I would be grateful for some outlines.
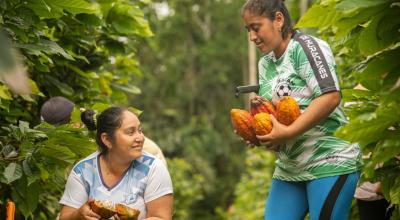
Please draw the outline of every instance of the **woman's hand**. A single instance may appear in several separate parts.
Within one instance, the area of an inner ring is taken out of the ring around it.
[[[250,142],[251,141],[245,140],[237,134],[237,130],[234,130],[234,133],[238,136],[241,141],[245,142],[246,146],[250,148],[252,148],[256,146]]]
[[[263,135],[256,135],[259,140],[261,145],[265,146],[268,150],[277,151],[281,150],[279,149],[284,146],[287,140],[292,138],[290,131],[287,126],[278,122],[276,118],[271,114],[270,115],[270,119],[272,123],[273,128],[269,134]]]
[[[98,220],[102,218],[97,214],[92,211],[89,205],[89,204],[92,200],[91,198],[88,202],[83,205],[78,209],[67,206],[63,206],[60,213],[60,220],[66,219],[70,220],[74,219],[78,220],[82,219],[87,220]]]

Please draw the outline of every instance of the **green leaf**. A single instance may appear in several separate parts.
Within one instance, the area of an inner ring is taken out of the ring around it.
[[[311,8],[308,9],[306,13],[302,16],[296,25],[297,28],[304,27],[320,27],[323,22],[323,19],[315,19],[318,18],[324,18],[325,14],[327,13],[327,9],[328,7],[317,4],[313,4]]]
[[[27,6],[33,10],[39,17],[46,18],[60,18],[63,14],[63,9],[73,14],[78,14],[82,13],[91,14],[99,12],[95,4],[91,4],[83,0],[27,0]]]
[[[382,120],[381,118],[377,118],[376,115],[373,115],[373,118],[369,120],[357,119],[353,120],[348,124],[338,130],[335,134],[340,137],[353,143],[360,143],[360,145],[364,146],[369,143],[379,140],[384,134],[386,130],[393,122],[389,120]]]
[[[105,110],[110,107],[110,104],[101,103],[97,103],[91,106],[93,107],[90,107],[94,110],[98,111],[99,113]]]
[[[3,175],[5,179],[5,183],[8,184],[12,183],[12,182],[21,178],[22,176],[22,169],[21,165],[20,165],[16,163],[9,163],[7,167],[5,169],[3,173]]]
[[[0,85],[0,98],[2,99],[11,100],[13,99],[8,87],[5,85]]]
[[[121,90],[128,93],[136,95],[137,94],[141,94],[141,89],[136,86],[132,85],[128,86],[129,85],[123,85],[112,83],[111,85],[113,88]]]
[[[60,55],[69,60],[75,60],[72,56],[65,52],[63,48],[62,48],[55,42],[48,40],[43,40],[44,39],[41,40],[35,44],[21,44],[17,43],[14,45],[18,48],[20,48],[28,50],[33,54],[38,55],[43,52],[43,53],[52,54],[56,54]]]
[[[29,215],[33,220],[33,213],[36,208],[37,208],[39,199],[39,194],[42,192],[41,187],[38,182],[35,182],[29,185],[27,183],[24,177],[21,181],[18,181],[16,186],[14,188],[13,186],[12,196],[17,205],[16,206],[17,209],[22,212],[26,219],[28,219]]]
[[[111,9],[107,17],[107,21],[112,25],[117,32],[128,35],[131,34],[136,34],[145,37],[152,36],[153,34],[150,29],[148,22],[144,19],[144,15],[142,11],[141,11],[139,7],[121,3],[116,3]]]
[[[396,204],[400,204],[400,177],[397,177],[394,182],[390,189],[390,196],[389,200],[393,203]]]
[[[375,164],[387,162],[389,160],[394,158],[395,156],[400,155],[400,139],[398,138],[400,135],[400,131],[395,131],[397,132],[393,132],[387,137],[380,141],[378,143],[374,151],[373,156],[373,160]]]
[[[97,146],[96,143],[87,136],[75,134],[72,132],[68,132],[62,129],[64,128],[60,126],[55,130],[46,134],[49,136],[49,140],[43,142],[44,145],[57,146],[67,147],[68,149],[76,155],[73,159],[81,158],[85,157],[97,150]]]
[[[352,31],[355,27],[368,21],[374,16],[381,11],[384,10],[387,5],[381,5],[378,7],[367,8],[363,10],[359,10],[359,11],[356,15],[352,16],[344,16],[337,21],[334,25],[337,30],[335,34],[335,39],[338,40],[346,35]]]
[[[400,65],[397,61],[400,56],[400,50],[392,50],[390,51],[386,51],[378,55],[372,59],[368,63],[367,67],[359,73],[354,74],[365,87],[371,90],[377,91],[380,90],[384,79],[383,75],[385,75],[395,69],[400,67]]]
[[[48,141],[46,141],[45,143],[44,141],[44,146],[41,147],[39,151],[43,156],[55,159],[61,162],[64,162],[70,164],[74,163],[76,159],[76,155],[67,147],[58,145]]]
[[[362,3],[360,3],[360,0],[344,0],[340,2],[336,5],[335,9],[348,16],[348,17],[352,17],[359,13],[362,13],[363,9],[378,7],[383,5],[387,5],[386,6],[390,4],[388,0],[362,0]]]
[[[85,72],[80,69],[77,67],[71,64],[67,63],[66,62],[65,66],[72,70],[76,73],[82,76],[83,77],[93,79],[98,79],[99,77],[96,73],[91,71],[92,72]]]
[[[393,9],[386,10],[381,13],[375,15],[372,20],[366,28],[362,31],[359,39],[359,43],[360,51],[365,55],[370,55],[375,53],[393,44],[398,40],[400,36],[400,32],[394,33],[392,31],[400,28],[400,24],[397,19],[399,12],[400,14],[400,9],[395,8]]]
[[[346,102],[359,101],[360,99],[364,101],[367,100],[373,100],[377,98],[378,97],[376,93],[372,91],[367,90],[353,89],[343,89],[342,92],[343,97],[343,101]]]

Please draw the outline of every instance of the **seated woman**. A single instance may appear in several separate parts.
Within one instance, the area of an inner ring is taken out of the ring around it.
[[[89,202],[93,200],[109,201],[113,203],[120,203],[141,211],[138,219],[159,220],[172,220],[173,204],[173,189],[169,173],[162,161],[155,157],[142,151],[144,140],[140,122],[137,116],[128,110],[120,107],[110,107],[97,116],[93,110],[85,110],[81,115],[82,120],[89,130],[96,130],[96,141],[99,146],[100,150],[82,160],[75,165],[68,178],[64,193],[60,201],[61,207],[60,219],[100,219],[100,216],[91,210]]]

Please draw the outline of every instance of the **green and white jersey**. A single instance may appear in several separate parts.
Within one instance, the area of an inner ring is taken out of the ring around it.
[[[304,41],[311,43],[306,45],[309,49],[309,55],[315,62],[311,64],[308,60],[306,52],[298,41],[291,39],[285,52],[279,59],[276,59],[273,52],[262,57],[259,62],[259,82],[260,86],[259,95],[270,100],[276,105],[279,100],[284,96],[292,96],[298,103],[302,112],[308,107],[312,100],[321,95],[333,91],[339,91],[338,79],[336,75],[334,58],[329,45],[325,42],[319,39],[305,35],[303,36],[314,41]],[[326,120],[316,126],[297,138],[286,142],[286,147],[283,147],[277,154],[278,159],[273,177],[280,180],[293,181],[303,181],[330,176],[351,173],[360,170],[362,166],[361,153],[358,145],[350,143],[332,135],[341,126],[347,123],[347,119],[341,107],[337,107]],[[312,42],[318,44],[319,48],[312,44]],[[314,73],[313,68],[317,70]]]

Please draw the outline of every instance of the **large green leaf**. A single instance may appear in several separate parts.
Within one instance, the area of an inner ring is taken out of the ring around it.
[[[55,144],[49,142],[45,142],[43,146],[41,147],[39,151],[43,156],[47,157],[52,158],[61,162],[64,162],[70,164],[74,163],[76,160],[76,154],[73,153],[68,147]]]
[[[336,135],[351,142],[356,143],[360,143],[360,145],[364,146],[369,143],[376,141],[383,137],[387,128],[393,123],[391,120],[384,120],[381,118],[376,117],[376,114],[371,114],[372,119],[367,120],[361,119],[356,119],[352,120],[349,124],[343,127],[336,132]],[[365,116],[361,115],[360,118]]]
[[[388,160],[393,159],[393,155],[400,155],[400,138],[399,140],[400,132],[396,131],[390,134],[384,139],[379,142],[376,147],[373,156],[373,160],[375,164],[387,162]]]
[[[335,9],[339,11],[348,17],[352,17],[358,14],[363,12],[363,9],[378,7],[384,5],[389,5],[392,0],[342,0],[336,5]]]
[[[153,34],[150,29],[148,22],[144,18],[143,12],[141,11],[139,7],[121,3],[116,3],[111,9],[107,17],[107,21],[112,24],[116,31],[122,34],[136,34],[145,37],[154,35]]]
[[[397,20],[399,12],[400,14],[400,9],[396,7],[397,8],[390,9],[375,15],[371,21],[368,25],[362,32],[360,36],[359,43],[360,51],[365,55],[370,55],[382,50],[395,43],[400,39],[400,33],[393,32],[393,30],[398,30],[400,27],[400,21]]]
[[[27,185],[25,178],[20,179],[17,183],[13,189],[12,196],[14,201],[17,203],[16,208],[22,212],[26,219],[27,219],[29,215],[33,220],[33,211],[37,208],[39,199],[39,194],[42,192],[41,187],[38,182],[33,183],[29,185]]]
[[[69,60],[75,60],[72,56],[65,52],[63,48],[58,45],[57,43],[49,40],[43,40],[43,39],[38,42],[34,44],[20,44],[16,43],[15,45],[16,47],[24,49],[29,50],[30,53],[36,55],[40,55],[40,53],[55,54],[56,54],[60,55]]]
[[[373,7],[364,9],[360,9],[356,15],[352,16],[348,16],[342,15],[334,25],[336,29],[335,38],[336,39],[338,40],[343,37],[349,33],[357,26],[365,23],[378,13],[385,9],[386,8],[388,4],[380,5],[376,7]]]
[[[382,53],[370,60],[367,67],[359,73],[355,75],[363,85],[367,88],[371,90],[377,91],[381,89],[383,82],[386,79],[382,76],[386,75],[394,69],[400,67],[400,63],[398,61],[398,57],[400,57],[400,50],[389,50],[391,51],[386,51]]]
[[[91,14],[98,12],[98,10],[93,3],[91,4],[83,0],[27,0],[27,4],[39,17],[46,18],[60,18],[63,14],[63,9],[73,14],[78,14],[82,13]]]
[[[312,7],[307,10],[306,14],[303,15],[298,22],[297,21],[296,27],[318,27],[322,24],[324,19],[318,19],[320,18],[324,18],[327,12],[327,9],[328,7],[316,4],[315,3]]]
[[[14,163],[9,163],[7,167],[5,169],[3,173],[3,175],[5,179],[5,183],[8,184],[12,183],[13,181],[17,180],[22,177],[22,168],[20,164],[12,162]]]

